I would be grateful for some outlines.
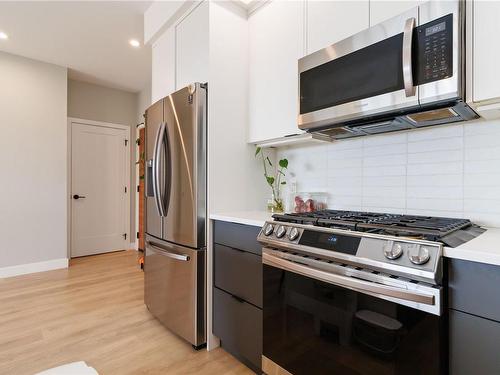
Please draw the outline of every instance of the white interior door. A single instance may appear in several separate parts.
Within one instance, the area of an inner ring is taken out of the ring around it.
[[[72,145],[71,200],[72,204],[71,243],[71,256],[76,257],[125,249],[129,247],[127,242],[127,203],[129,199],[127,189],[127,147],[125,142],[128,138],[128,133],[126,129],[97,126],[72,122]]]

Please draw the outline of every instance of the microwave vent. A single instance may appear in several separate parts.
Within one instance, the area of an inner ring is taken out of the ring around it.
[[[459,121],[461,119],[459,115],[451,108],[443,108],[437,109],[407,115],[406,117],[409,121],[417,126],[431,123],[442,122],[446,121],[447,122]]]

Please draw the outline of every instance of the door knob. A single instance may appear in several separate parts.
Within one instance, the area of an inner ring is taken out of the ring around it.
[[[80,196],[82,195],[75,194],[74,196],[73,194],[73,199],[77,200],[80,199],[87,198],[84,196]]]

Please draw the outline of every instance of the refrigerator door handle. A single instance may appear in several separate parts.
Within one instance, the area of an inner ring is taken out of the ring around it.
[[[183,261],[187,261],[186,262],[190,260],[190,256],[183,254],[179,254],[171,252],[169,250],[154,244],[150,242],[147,242],[147,244],[152,251],[157,254],[160,255],[177,260]]]
[[[163,135],[161,139],[160,149],[165,149],[165,166],[161,170],[165,175],[165,195],[160,194],[162,205],[163,213],[163,217],[167,216],[169,209],[171,190],[171,175],[172,171],[171,158],[171,152],[170,141],[169,130],[166,122],[165,121]]]
[[[157,210],[160,217],[165,217],[164,206],[162,200],[161,193],[160,164],[160,153],[163,142],[165,128],[165,124],[166,123],[162,122],[159,127],[157,132],[156,137],[155,143],[153,151],[153,175],[152,173],[153,181],[153,189]]]

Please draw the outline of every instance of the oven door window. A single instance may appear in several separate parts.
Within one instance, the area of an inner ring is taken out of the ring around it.
[[[349,374],[366,375],[405,374],[440,374],[445,372],[443,354],[444,323],[443,318],[381,299],[329,284],[269,266],[264,264],[264,294],[263,325],[264,333],[263,354],[272,361],[295,375],[306,374]]]
[[[301,73],[300,78],[300,115],[326,108],[399,90],[404,88],[402,65],[403,34],[401,33],[390,38],[343,56]]]

